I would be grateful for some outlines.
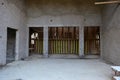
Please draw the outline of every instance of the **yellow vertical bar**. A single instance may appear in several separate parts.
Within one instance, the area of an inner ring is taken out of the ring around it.
[[[66,55],[68,52],[68,40],[66,40]]]
[[[72,38],[70,42],[71,43],[70,50],[71,55],[72,53]]]
[[[53,39],[53,55],[55,52],[55,41]]]
[[[65,41],[65,54],[67,51],[67,49],[66,46],[67,48],[66,43],[66,39]]]
[[[51,41],[52,47],[51,45],[52,53],[51,54],[55,53],[54,52],[54,44],[52,39]]]
[[[51,55],[52,53],[52,40],[49,40],[50,47],[49,45],[50,51],[49,51]]]
[[[48,52],[49,54],[51,50],[50,49],[50,40],[48,38]]]
[[[41,51],[41,55],[43,52],[43,40],[41,40],[41,46],[42,44]]]
[[[59,39],[57,39],[57,51],[59,55],[59,47],[60,49],[59,43]]]
[[[55,55],[57,50],[56,43],[56,39],[55,41]]]
[[[40,55],[42,52],[42,42],[41,44],[42,41],[40,39]]]
[[[65,53],[63,51],[63,38],[61,41],[62,46],[61,44],[61,53]]]
[[[62,53],[64,53],[64,40],[62,38]]]
[[[76,55],[77,53],[77,40],[75,40],[76,44]]]
[[[56,53],[56,41],[55,39],[54,45],[55,51],[55,55]]]
[[[59,38],[59,55],[61,52],[61,41],[60,43],[61,40]]]
[[[65,45],[64,47],[65,44],[63,39],[63,43],[62,48],[64,54],[65,52]]]
[[[79,39],[78,41],[78,55],[79,53]]]
[[[37,48],[38,44],[36,39],[35,41],[36,43],[35,48],[36,46],[36,54],[37,52]]]
[[[60,55],[61,53],[61,38],[60,40]]]
[[[39,50],[41,55],[41,49],[42,47],[41,40],[39,40],[40,42],[39,41],[40,48]]]
[[[52,47],[52,53],[51,54],[55,53],[54,52],[54,42],[52,38],[51,43],[52,45],[51,49]]]
[[[56,53],[56,49],[57,51],[56,46],[56,39],[55,42],[55,55]]]
[[[56,52],[58,55],[58,40],[56,40]]]
[[[41,42],[41,55],[42,53],[42,49],[43,45],[42,44],[42,39]]]
[[[58,39],[58,55],[60,52],[60,47],[59,43],[60,43]]]
[[[50,40],[48,38],[48,46],[49,44],[48,49],[49,50],[48,52],[50,55],[51,51],[51,49],[50,45],[51,47]]]
[[[51,48],[50,54],[54,53],[53,52],[53,44],[51,39],[50,41],[50,50]]]
[[[73,40],[71,40],[71,54],[73,54]]]
[[[74,47],[73,45],[73,52],[75,55],[75,39],[73,42]]]
[[[39,53],[40,47],[39,38],[38,40],[37,38],[38,44],[38,54],[41,54]]]

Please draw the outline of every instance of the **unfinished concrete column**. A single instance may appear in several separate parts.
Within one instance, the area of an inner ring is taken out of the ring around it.
[[[79,56],[82,57],[84,56],[84,26],[80,26],[79,29]]]
[[[43,35],[44,40],[43,38],[44,41],[43,42],[43,55],[44,57],[48,57],[48,27],[44,27],[44,31],[43,29],[44,35],[43,33],[44,37]]]

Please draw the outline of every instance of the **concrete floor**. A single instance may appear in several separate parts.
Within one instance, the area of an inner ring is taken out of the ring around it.
[[[87,60],[81,59],[41,59],[38,57],[32,57],[24,61],[18,61],[11,63],[7,65],[3,68],[0,69],[0,80],[111,80],[112,74],[113,74],[111,69],[109,65],[97,59],[85,59]]]

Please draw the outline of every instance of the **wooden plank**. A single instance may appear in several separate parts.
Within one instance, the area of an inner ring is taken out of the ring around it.
[[[118,76],[113,76],[113,80],[120,80],[120,77]]]
[[[103,4],[101,5],[106,4],[116,4],[120,3],[120,1],[118,0],[114,1],[110,1],[100,2],[95,2],[95,5],[100,5]]]

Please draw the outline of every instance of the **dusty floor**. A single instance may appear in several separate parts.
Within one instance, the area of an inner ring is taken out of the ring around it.
[[[46,59],[33,58],[23,61],[17,61],[7,65],[7,66],[1,69],[0,70],[0,80],[111,80],[112,74],[112,69],[111,71],[110,65],[106,64],[101,61],[97,59],[85,59],[87,60],[81,59]]]

